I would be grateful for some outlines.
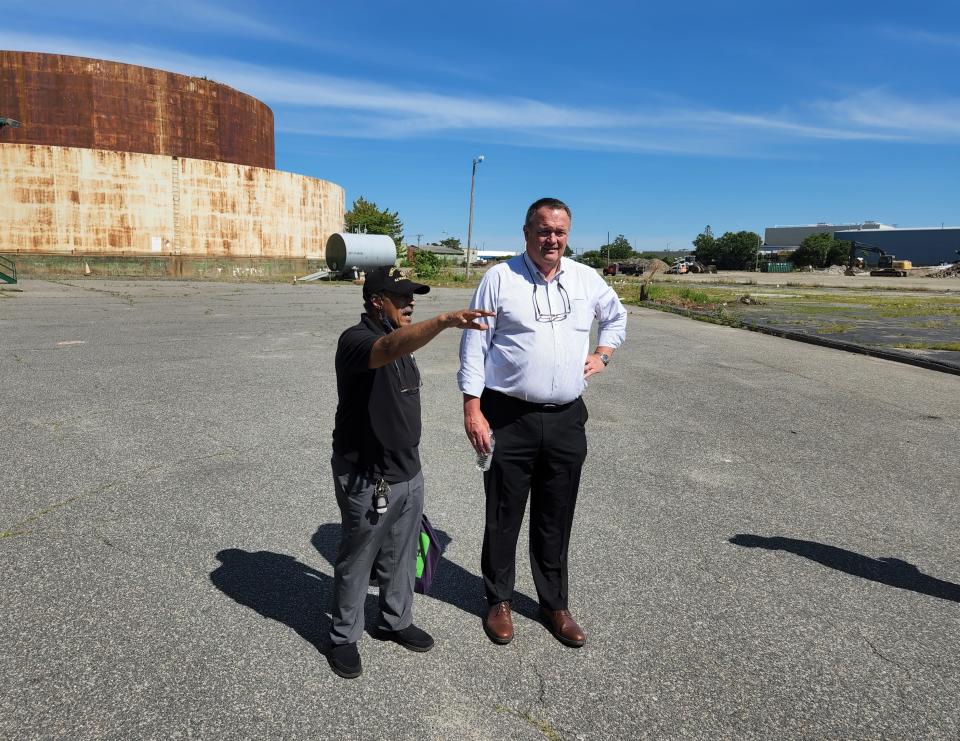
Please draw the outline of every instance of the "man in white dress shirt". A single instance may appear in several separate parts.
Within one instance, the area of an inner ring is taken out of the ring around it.
[[[514,638],[510,604],[514,591],[516,548],[528,496],[531,501],[530,540],[531,566],[543,620],[557,639],[566,645],[580,648],[587,638],[568,610],[568,550],[581,471],[587,453],[585,429],[588,413],[581,397],[590,376],[603,371],[625,336],[626,312],[617,295],[593,269],[564,257],[571,221],[570,207],[555,198],[542,198],[529,207],[524,224],[525,252],[486,271],[470,307],[497,313],[485,331],[464,333],[461,340],[458,382],[464,398],[464,426],[468,439],[478,452],[489,452],[491,432],[496,442],[490,470],[485,473],[486,519],[481,564],[489,609],[483,624],[489,639],[502,645]],[[599,321],[598,343],[591,354],[589,345],[593,320]]]

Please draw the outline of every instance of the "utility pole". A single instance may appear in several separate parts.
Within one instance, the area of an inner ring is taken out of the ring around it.
[[[470,194],[467,245],[466,254],[466,263],[465,278],[469,280],[470,268],[473,215],[474,195],[475,177],[477,165],[484,160],[484,156],[480,155],[472,160],[472,168]]]
[[[421,232],[416,234],[417,240],[417,248],[419,251],[420,247],[421,237],[423,236]]]

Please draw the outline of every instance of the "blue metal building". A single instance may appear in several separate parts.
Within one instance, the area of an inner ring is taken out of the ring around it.
[[[833,232],[834,239],[845,241],[852,241],[878,248],[898,259],[910,260],[914,266],[930,266],[960,261],[960,227],[942,227],[938,228],[849,229]],[[872,265],[877,263],[878,254],[862,254],[866,262]]]

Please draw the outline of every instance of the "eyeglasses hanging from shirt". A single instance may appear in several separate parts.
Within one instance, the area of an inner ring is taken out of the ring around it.
[[[558,288],[556,292],[559,298],[561,311],[554,312],[550,296],[550,284],[546,283],[542,286],[542,291],[547,308],[546,312],[541,310],[538,298],[538,285],[530,266],[527,262],[529,258],[524,254],[524,264],[533,286],[533,298],[535,321],[543,323],[550,323],[565,320],[571,312],[572,306],[568,293],[557,277],[552,283]]]
[[[414,357],[410,355],[408,364],[405,357],[395,360],[392,364],[396,371],[399,384],[399,394],[418,394],[423,385],[421,376],[416,362]],[[402,373],[399,362],[403,360],[404,370]]]
[[[535,281],[533,285],[533,297],[535,320],[538,322],[550,323],[565,320],[571,312],[571,302],[566,290],[558,279],[553,282],[557,288],[556,294],[559,298],[561,311],[553,312],[550,297],[550,293],[549,284],[542,286],[542,293],[544,294],[548,310],[545,312],[541,310],[538,298],[538,286]]]

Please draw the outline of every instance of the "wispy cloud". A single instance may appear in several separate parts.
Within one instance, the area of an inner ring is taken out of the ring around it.
[[[240,13],[230,9],[210,4],[188,2],[186,3],[176,3],[176,12],[174,20],[200,24],[206,30],[212,29],[228,35],[240,35],[249,37],[276,40],[297,40],[296,35],[256,17]],[[160,3],[161,14],[170,5]]]
[[[239,10],[229,3],[206,0],[97,0],[95,14],[88,5],[62,0],[36,0],[32,3],[17,6],[17,15],[43,21],[46,27],[57,23],[93,29],[105,36],[128,35],[131,30],[149,29],[153,33],[167,34],[173,30],[181,40],[204,38],[266,43],[311,50],[320,59],[350,59],[363,62],[368,68],[387,67],[395,70],[399,63],[406,69],[437,74],[439,69],[446,77],[457,79],[476,79],[485,77],[473,63],[469,70],[452,64],[448,58],[440,59],[423,50],[406,48],[399,58],[395,49],[372,43],[362,30],[336,31],[332,28],[305,30],[269,13],[261,14]]]
[[[526,146],[550,146],[586,150],[711,154],[730,156],[777,156],[806,141],[936,141],[960,139],[960,100],[911,101],[877,90],[788,110],[733,112],[677,103],[641,110],[625,110],[616,106],[590,108],[544,102],[533,98],[460,94],[251,64],[223,58],[205,58],[139,46],[26,35],[0,31],[0,47],[109,58],[214,79],[265,101],[275,109],[278,131],[319,136],[385,139],[424,137],[459,137],[481,141],[498,140]]]
[[[884,132],[913,140],[924,141],[935,140],[939,141],[960,139],[960,99],[950,98],[934,101],[912,101],[881,89],[877,89],[858,93],[837,101],[822,103],[818,106],[825,116],[840,126],[856,127],[863,130]]]
[[[202,33],[208,36],[297,42],[297,34],[275,24],[264,18],[213,2],[174,0],[139,0],[133,3],[126,0],[98,0],[94,9],[88,4],[58,0],[36,0],[32,3],[18,5],[17,15],[43,18],[49,23],[81,23],[111,30],[147,28],[160,32],[174,29],[182,34]]]
[[[960,51],[960,34],[948,34],[919,29],[888,26],[881,26],[876,28],[877,33],[884,37],[898,41],[929,46],[950,47]]]

